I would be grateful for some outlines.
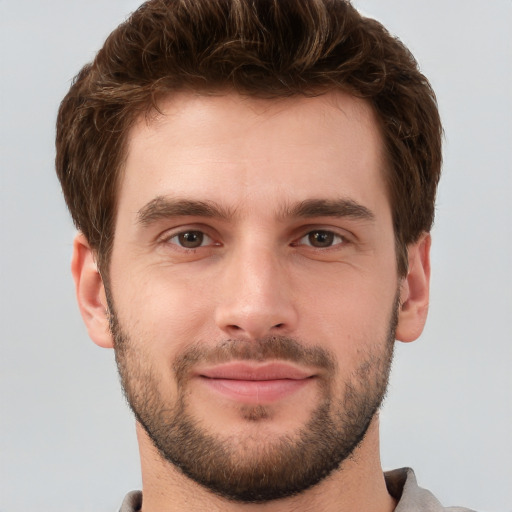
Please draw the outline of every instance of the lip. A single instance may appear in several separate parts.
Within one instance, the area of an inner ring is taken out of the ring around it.
[[[240,362],[236,361],[202,369],[197,372],[200,376],[213,379],[224,379],[254,381],[262,381],[288,379],[293,380],[299,380],[311,377],[314,373],[285,362],[276,362],[255,364],[247,362]]]
[[[195,374],[200,381],[212,391],[220,394],[229,399],[240,402],[252,404],[258,404],[269,403],[281,400],[297,392],[314,380],[315,374],[307,370],[296,367],[290,364],[278,362],[259,364],[254,364],[243,362],[233,362],[202,369]]]

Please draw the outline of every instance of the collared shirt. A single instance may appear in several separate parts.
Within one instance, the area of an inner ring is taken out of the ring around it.
[[[390,471],[385,473],[386,484],[388,491],[398,502],[395,512],[474,512],[469,509],[460,507],[443,507],[440,502],[436,499],[432,493],[418,486],[413,470],[409,468],[403,468]],[[126,495],[119,512],[135,512],[140,511],[142,504],[142,491],[132,491]]]
[[[408,468],[395,469],[385,473],[385,477],[388,493],[399,502],[394,512],[474,512],[469,509],[461,507],[443,507],[431,492],[418,486],[415,475],[412,469]]]

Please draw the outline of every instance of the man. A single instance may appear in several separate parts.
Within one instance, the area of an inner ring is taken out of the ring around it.
[[[114,348],[123,388],[136,418],[144,490],[127,495],[121,511],[345,510],[384,511],[445,510],[430,493],[417,487],[411,469],[382,474],[379,456],[378,409],[385,394],[395,340],[414,341],[423,329],[428,309],[430,232],[441,163],[441,126],[433,92],[409,52],[376,21],[363,18],[344,0],[194,0],[153,0],[143,5],[109,37],[93,63],[82,68],[60,108],[57,127],[57,171],[77,229],[72,266],[79,306],[91,338],[100,346]]]

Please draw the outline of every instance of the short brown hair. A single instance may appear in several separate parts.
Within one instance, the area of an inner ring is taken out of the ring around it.
[[[57,121],[56,166],[67,204],[77,227],[83,232],[98,257],[100,269],[107,274],[114,233],[117,185],[120,178],[128,130],[140,115],[158,106],[158,99],[179,90],[213,91],[227,88],[245,95],[273,98],[301,95],[314,96],[337,88],[367,100],[372,106],[380,123],[387,154],[387,177],[396,239],[398,272],[403,276],[407,270],[407,246],[432,228],[436,189],[440,174],[442,129],[434,93],[410,52],[377,21],[363,17],[345,0],[151,0],[144,4],[110,35],[94,60],[80,71],[60,107]]]

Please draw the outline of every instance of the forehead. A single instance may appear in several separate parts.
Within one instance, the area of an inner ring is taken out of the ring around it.
[[[284,203],[306,200],[310,197],[335,198],[349,194],[364,204],[372,194],[386,194],[382,137],[372,108],[367,102],[341,92],[332,92],[316,97],[296,97],[269,100],[244,97],[234,93],[212,95],[180,93],[161,102],[158,113],[140,117],[129,133],[124,170],[120,185],[118,206],[128,203],[131,210],[139,208],[157,196],[190,197],[201,200],[227,201],[233,207],[250,204],[248,197],[267,211],[272,203],[278,210]]]

